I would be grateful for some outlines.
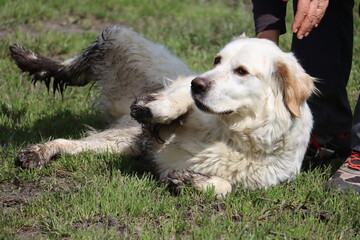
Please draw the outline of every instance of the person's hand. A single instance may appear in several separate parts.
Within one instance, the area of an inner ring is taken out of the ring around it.
[[[304,35],[306,38],[310,33],[313,28],[318,26],[324,15],[329,4],[329,0],[298,0],[297,10],[292,27],[292,31],[297,34],[296,35],[298,39],[303,39]],[[289,0],[282,0],[287,1]]]

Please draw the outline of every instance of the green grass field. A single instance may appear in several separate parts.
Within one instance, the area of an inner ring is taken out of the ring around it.
[[[301,173],[295,181],[265,190],[249,191],[242,189],[221,200],[215,199],[211,192],[200,193],[187,188],[180,196],[171,196],[164,186],[159,186],[153,175],[137,171],[140,163],[114,154],[96,154],[89,152],[76,156],[64,155],[44,169],[27,170],[13,166],[19,150],[29,145],[57,138],[78,138],[84,136],[88,125],[98,129],[104,128],[106,123],[91,102],[97,92],[89,87],[79,88],[67,88],[63,98],[58,94],[48,93],[46,87],[40,84],[33,86],[27,74],[22,74],[8,57],[8,45],[19,43],[43,55],[63,60],[76,55],[92,42],[102,28],[112,24],[120,24],[132,28],[150,40],[164,44],[176,55],[183,59],[195,70],[200,72],[212,67],[213,55],[234,36],[244,32],[253,37],[254,33],[250,1],[185,0],[181,1],[159,0],[60,1],[30,0],[0,0],[0,209],[0,239],[360,239],[360,197],[353,193],[347,195],[324,190],[324,186],[331,173],[331,167],[325,166]],[[354,105],[360,86],[360,19],[355,15],[355,36],[353,68],[348,88],[350,102]],[[280,47],[286,51],[290,49],[291,33],[282,36]],[[293,18],[289,5],[288,22]],[[356,0],[356,7],[360,1]]]

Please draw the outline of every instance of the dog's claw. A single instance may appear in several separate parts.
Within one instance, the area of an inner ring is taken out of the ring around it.
[[[25,168],[41,168],[49,162],[49,160],[44,157],[42,147],[39,145],[34,145],[22,150],[21,150],[17,157],[17,165],[18,165]]]

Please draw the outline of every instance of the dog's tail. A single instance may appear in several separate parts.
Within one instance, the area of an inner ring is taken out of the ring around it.
[[[53,78],[52,86],[54,93],[58,91],[62,94],[67,86],[83,86],[98,79],[94,74],[94,68],[99,65],[107,50],[100,46],[96,40],[82,53],[75,57],[62,62],[53,60],[36,53],[17,44],[15,44],[9,47],[10,56],[21,70],[28,73],[33,76],[32,81],[35,85],[36,81],[44,82],[49,90],[51,82]]]

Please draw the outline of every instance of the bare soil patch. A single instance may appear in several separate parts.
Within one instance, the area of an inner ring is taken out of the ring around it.
[[[94,16],[89,15],[86,18],[82,17],[65,17],[61,19],[56,20],[52,19],[40,21],[36,25],[32,24],[23,24],[19,27],[21,31],[28,34],[35,35],[39,35],[47,31],[53,31],[64,32],[68,34],[74,34],[88,32],[92,32],[96,33],[105,28],[112,25],[123,25],[127,26],[128,24],[126,22],[110,21],[103,21],[98,19]],[[5,36],[15,31],[16,30],[8,27],[0,27],[0,38]]]

